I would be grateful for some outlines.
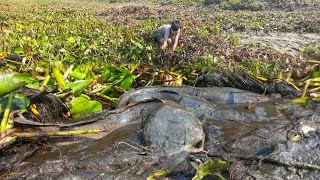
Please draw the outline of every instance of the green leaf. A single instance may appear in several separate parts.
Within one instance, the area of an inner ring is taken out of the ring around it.
[[[66,54],[64,58],[64,60],[66,60],[70,62],[71,63],[72,63],[77,59],[75,57],[69,54]]]
[[[207,176],[209,176],[212,178],[210,179],[224,180],[226,179],[219,174],[215,171],[221,171],[225,170],[229,167],[230,163],[230,161],[224,162],[226,161],[214,160],[216,161],[210,160],[208,160],[208,161],[204,163],[200,163],[198,167],[198,169],[196,175],[193,179],[194,180],[200,180]]]
[[[310,97],[301,97],[303,98],[298,98],[293,100],[292,102],[295,103],[299,103],[303,104],[307,103],[310,99]]]
[[[213,63],[217,63],[221,62],[221,58],[216,56],[213,58]]]
[[[91,65],[87,64],[88,65],[83,66],[85,65],[80,65],[75,67],[74,69],[69,75],[74,78],[80,80],[85,79],[83,78],[87,77],[87,75],[91,68]]]
[[[52,69],[53,73],[53,74],[56,79],[56,80],[63,89],[65,89],[66,85],[65,80],[64,82],[63,76],[60,70],[56,67],[55,67]]]
[[[113,87],[112,85],[109,85],[105,87],[101,92],[101,94],[105,94],[111,91]]]
[[[67,51],[63,48],[58,51],[64,53]]]
[[[79,96],[82,92],[85,89],[91,84],[91,80],[77,80],[77,81],[70,83],[69,82],[67,88],[71,88],[75,93],[75,96]]]
[[[166,169],[162,170],[159,170],[152,172],[148,175],[147,180],[153,180],[160,179],[164,179],[164,177],[168,174],[168,170],[164,170]]]
[[[14,110],[20,110],[22,113],[27,111],[27,109],[30,104],[30,100],[22,94],[19,94],[19,93],[15,95],[13,100],[13,104],[12,105]]]
[[[27,109],[30,104],[30,100],[22,94],[18,93],[13,96],[12,105],[11,103],[10,111],[20,110],[22,113],[27,111]],[[2,111],[0,110],[0,112],[3,112],[4,111],[8,100],[8,96],[6,96],[0,99],[1,108],[0,106],[0,108]]]
[[[25,81],[22,81],[17,78],[16,79],[16,75],[10,74],[3,74],[1,75],[0,76],[0,97],[2,97],[7,94],[14,91],[27,84]]]
[[[210,171],[211,167],[206,165],[206,164],[201,163],[198,168],[198,170],[196,176],[192,179],[195,180],[200,180],[204,177],[210,174],[211,174]]]
[[[12,34],[14,32],[12,30],[4,29],[3,32],[8,35],[8,34]]]
[[[19,80],[27,82],[29,84],[30,83],[39,82],[37,80],[30,75],[28,74],[15,74],[15,78],[19,79]]]
[[[72,117],[75,118],[77,118],[85,115],[88,114],[102,110],[102,105],[100,102],[96,101],[92,101],[86,97],[81,96],[72,100],[69,109],[70,107],[70,112]]]
[[[144,49],[143,45],[137,42],[136,41],[136,45],[140,48],[139,49],[143,50]]]
[[[223,161],[219,160],[216,160],[207,162],[212,167],[219,170],[220,171],[227,170],[230,164],[230,161]]]
[[[320,78],[320,72],[316,71],[313,71],[315,72],[312,72],[312,77],[315,78]]]
[[[80,72],[74,71],[70,73],[69,72],[69,76],[76,79],[81,80],[85,78],[86,76],[86,74]]]
[[[131,42],[132,43],[137,46],[138,46],[139,49],[143,50],[144,49],[143,45],[138,42],[137,42],[131,38],[130,40]]]
[[[112,79],[113,79],[113,84],[116,85],[122,82],[125,77],[124,75],[118,76],[115,74],[114,73],[113,77],[110,78],[109,81]],[[118,79],[114,79],[117,78],[118,77]]]
[[[21,47],[17,47],[14,49],[14,53],[20,55],[22,55],[24,52],[22,48]]]
[[[52,89],[54,89],[56,83],[56,79],[53,78],[52,77],[47,85],[47,87],[48,87]]]
[[[69,37],[67,40],[68,43],[74,44],[76,41],[74,37]]]
[[[120,87],[126,90],[130,89],[131,85],[132,87],[133,78],[130,76],[125,77],[122,81],[121,80]]]
[[[103,72],[101,78],[100,82],[107,82],[107,79],[108,81],[111,75],[111,72],[108,70],[107,70]]]
[[[84,94],[81,94],[80,97],[83,97],[89,100],[91,100],[91,99],[88,95]]]
[[[25,87],[33,89],[39,89],[40,87],[40,85],[38,84],[29,84],[25,85]],[[51,89],[53,89],[52,87]]]

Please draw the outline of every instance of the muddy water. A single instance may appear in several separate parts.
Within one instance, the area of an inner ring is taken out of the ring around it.
[[[279,160],[282,165],[296,160],[317,165],[310,154],[318,154],[320,145],[318,129],[320,129],[320,116],[317,110],[309,110],[290,104],[289,100],[274,99],[256,102],[253,108],[248,109],[246,103],[224,103],[228,96],[218,102],[212,95],[206,96],[196,93],[199,97],[189,96],[193,91],[210,92],[205,89],[190,88],[184,88],[188,94],[183,93],[178,89],[167,89],[159,94],[156,90],[140,89],[141,96],[129,96],[127,103],[133,102],[138,104],[130,107],[130,119],[136,119],[142,117],[143,121],[136,121],[132,124],[124,123],[123,122],[101,139],[97,140],[86,137],[77,137],[54,139],[48,139],[41,150],[37,151],[32,157],[26,159],[9,173],[3,176],[13,179],[17,177],[23,178],[58,179],[66,178],[85,179],[134,179],[145,178],[148,173],[156,167],[171,168],[169,177],[173,179],[178,176],[189,179],[194,176],[195,170],[186,156],[177,156],[143,146],[143,123],[151,112],[152,119],[162,122],[166,119],[166,115],[162,116],[154,116],[160,112],[165,113],[176,113],[177,107],[180,112],[198,114],[193,120],[198,119],[202,124],[205,135],[205,145],[203,150],[209,153],[205,156],[217,157],[227,153],[236,154],[243,158],[247,156],[262,156],[272,162]],[[254,177],[258,179],[291,177],[296,178],[296,174],[281,166],[262,162],[258,164],[259,159],[246,161],[232,158],[232,162],[239,165],[230,168],[230,173],[239,172],[239,178]],[[188,132],[183,135],[184,130],[175,125],[176,130],[160,136],[167,136],[173,144],[179,144],[181,136],[192,137]],[[110,127],[110,117],[125,117],[128,111],[118,111],[102,117],[93,125]],[[287,136],[290,131],[298,133],[303,137],[305,133],[305,138],[295,144]],[[320,174],[306,171],[298,171],[311,179]],[[144,102],[146,98],[157,97],[156,101],[150,101],[139,104],[141,98]],[[193,152],[193,156],[197,157],[204,161],[208,160]],[[306,128],[315,129],[311,132],[304,132]],[[247,97],[256,96],[256,94],[246,93]],[[162,143],[152,142],[160,147]],[[168,119],[175,123],[179,122],[174,119]],[[184,117],[182,125],[189,117]],[[270,155],[274,155],[276,159],[270,159]],[[175,163],[179,166],[167,167]],[[192,130],[196,127],[186,127]],[[162,132],[155,129],[155,133]],[[165,112],[165,107],[170,110]],[[192,143],[194,141],[182,141]]]
[[[140,160],[136,156],[138,155],[137,150],[121,142],[125,142],[134,145],[139,143],[139,139],[137,135],[137,130],[138,124],[131,124],[118,129],[99,140],[94,140],[78,138],[69,138],[50,140],[48,141],[47,148],[37,152],[31,157],[25,160],[23,164],[8,176],[14,178],[18,173],[19,177],[34,178],[48,179],[57,178],[70,177],[83,179],[101,177],[101,173],[116,174],[120,173],[133,166],[136,161],[134,160],[130,160],[130,155],[132,159]],[[69,143],[72,142],[76,142],[79,141],[79,143]],[[123,157],[123,161],[119,160]]]
[[[37,152],[31,157],[25,160],[24,164],[17,169],[14,173],[20,174],[20,176],[35,177],[42,173],[42,178],[48,178],[55,174],[58,177],[70,177],[65,172],[71,172],[75,175],[83,178],[98,177],[103,173],[110,175],[122,173],[133,167],[143,161],[153,161],[148,158],[146,158],[139,145],[140,141],[138,124],[128,125],[116,130],[99,140],[94,140],[79,138],[69,138],[50,140],[48,142],[48,148]],[[258,103],[255,108],[251,110],[246,109],[244,104],[218,104],[218,110],[232,110],[247,114],[251,114],[263,117],[267,117],[267,119],[258,121],[246,120],[239,122],[227,120],[211,119],[205,119],[204,126],[216,128],[216,132],[206,132],[208,137],[206,143],[207,150],[212,143],[212,137],[216,141],[218,140],[220,144],[227,144],[232,142],[239,138],[247,135],[254,130],[267,124],[277,121],[281,121],[282,114],[277,109],[277,103],[273,102]],[[70,142],[80,142],[71,144]]]
[[[249,110],[246,104],[220,104],[216,106],[217,110],[234,111],[246,114],[254,115],[258,117],[262,118],[262,120],[252,120],[234,121],[228,120],[210,119],[206,119],[206,122],[211,125],[214,125],[218,127],[222,133],[223,143],[229,143],[237,139],[246,135],[255,129],[265,126],[267,124],[272,123],[278,121],[286,120],[285,118],[278,108],[279,103],[286,103],[282,100],[278,102],[265,102],[256,104],[254,108]]]

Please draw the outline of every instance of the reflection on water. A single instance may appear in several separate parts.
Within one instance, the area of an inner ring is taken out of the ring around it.
[[[219,119],[206,119],[206,123],[218,126],[222,134],[221,138],[222,142],[229,143],[239,138],[249,134],[252,131],[269,123],[273,123],[277,121],[286,120],[283,114],[278,110],[279,102],[263,102],[263,103],[254,104],[256,105],[253,109],[249,110],[246,108],[246,104],[220,104],[216,106],[218,110],[228,111],[228,110],[232,111],[236,111],[245,114],[255,115],[259,118],[255,120],[248,120],[238,121]]]

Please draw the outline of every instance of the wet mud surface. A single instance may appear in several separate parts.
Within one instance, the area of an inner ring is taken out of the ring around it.
[[[316,104],[313,109],[307,109],[298,105],[291,104],[289,100],[277,99],[249,92],[231,88],[198,88],[186,86],[187,87],[149,87],[127,92],[119,100],[116,110],[96,114],[96,122],[86,124],[79,127],[65,127],[70,129],[77,128],[107,127],[108,131],[99,135],[76,137],[47,139],[40,142],[29,141],[37,150],[32,156],[18,163],[1,177],[9,179],[22,178],[32,179],[37,178],[45,179],[66,178],[95,179],[144,179],[150,172],[160,169],[167,169],[170,173],[166,176],[170,179],[191,179],[195,174],[196,170],[192,167],[191,162],[196,163],[195,159],[205,161],[211,158],[224,160],[230,159],[232,163],[228,171],[223,175],[228,179],[243,179],[247,178],[260,179],[318,179],[320,175],[319,168],[319,162],[320,147],[319,140],[320,119],[319,108]],[[3,158],[6,153],[11,152],[12,157],[20,155],[18,151],[6,151],[1,152],[0,157]]]

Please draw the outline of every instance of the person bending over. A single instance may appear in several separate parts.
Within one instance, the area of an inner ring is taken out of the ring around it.
[[[176,20],[171,23],[171,25],[164,25],[158,28],[158,29],[155,35],[156,40],[160,43],[161,47],[163,50],[167,48],[169,44],[173,43],[172,42],[172,38],[174,38],[173,51],[176,49],[180,35],[180,22]]]

